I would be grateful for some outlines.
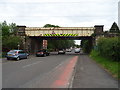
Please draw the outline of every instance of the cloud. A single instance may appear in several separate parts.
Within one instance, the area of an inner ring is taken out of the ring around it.
[[[36,2],[86,2],[84,3],[91,2],[99,3],[104,2],[102,3],[107,2],[108,2],[108,0],[101,0],[103,1],[99,0],[1,0],[1,2],[16,2],[14,3],[19,2],[17,3],[24,2],[33,2],[31,3]],[[109,0],[110,3],[111,2],[116,2],[113,0]],[[117,1],[118,3],[118,0]]]
[[[66,27],[73,26],[93,26],[97,24],[100,24],[105,25],[105,28],[111,27],[111,25],[115,20],[117,23],[117,6],[118,0],[96,0],[1,0],[0,3],[0,21],[6,20],[8,23],[14,22],[21,25],[34,26],[42,26],[48,23]]]

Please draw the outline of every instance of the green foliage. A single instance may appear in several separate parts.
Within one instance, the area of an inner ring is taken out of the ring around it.
[[[48,40],[48,49],[64,49],[69,48],[73,46],[74,46],[75,41],[73,40]]]
[[[9,23],[10,33],[16,36],[17,32],[17,28],[15,23],[11,23],[10,25]]]
[[[0,30],[2,31],[2,36],[6,36],[15,35],[17,34],[17,28],[15,23],[12,23],[8,25],[6,21],[5,21],[1,23],[0,24],[0,28],[1,26]]]
[[[92,50],[91,54],[90,52],[90,57],[94,60],[101,65],[110,72],[111,72],[113,76],[119,79],[120,79],[120,75],[119,72],[120,74],[120,69],[118,68],[120,64],[120,62],[116,62],[109,58],[104,57],[100,55],[100,53],[96,50]]]
[[[75,45],[75,41],[73,40],[48,40],[48,49],[64,49],[69,48]],[[57,25],[46,24],[46,25],[43,26],[45,27],[61,27]]]
[[[120,33],[119,27],[117,26],[116,22],[114,22],[110,29],[110,32],[113,33]]]
[[[2,55],[0,57],[1,58],[6,56],[7,52],[2,52]]]
[[[96,34],[94,33],[90,36],[95,37],[96,37]]]
[[[2,51],[5,52],[6,52],[11,49],[17,49],[18,42],[20,45],[21,43],[21,38],[17,36],[16,35],[17,32],[16,29],[17,28],[15,23],[12,23],[8,25],[6,21],[5,21],[1,23],[0,24],[0,28],[1,26],[0,30],[2,31]]]
[[[82,40],[81,45],[82,43],[81,47],[83,48],[83,52],[88,53],[90,53],[92,49],[92,44],[91,39],[87,40]]]
[[[1,24],[2,36],[9,36],[10,35],[9,26],[8,26],[6,21],[5,21],[2,23]]]
[[[119,61],[120,61],[120,37],[115,37],[113,38],[100,38],[98,41],[98,46],[97,44],[98,50],[98,51],[100,54],[101,55],[105,57],[108,57],[114,60]]]
[[[10,37],[5,36],[2,41],[3,52],[4,51],[13,49],[17,49],[18,45],[18,42],[20,45],[21,41],[20,37],[16,36],[8,36]]]
[[[47,24],[42,27],[60,27],[57,25]]]
[[[74,45],[75,47],[80,48],[80,45]]]

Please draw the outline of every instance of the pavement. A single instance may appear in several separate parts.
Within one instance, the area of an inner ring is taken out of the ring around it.
[[[87,56],[89,55],[82,55],[80,56],[79,56],[77,64],[75,68],[75,74],[72,86],[72,88],[118,88],[118,80],[117,80],[114,78],[107,72],[92,60]]]

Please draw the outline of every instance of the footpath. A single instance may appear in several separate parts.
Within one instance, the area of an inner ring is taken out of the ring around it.
[[[117,90],[118,89],[114,89],[119,87],[118,86],[118,80],[115,79],[107,72],[92,60],[86,55],[80,55],[77,62],[75,70],[75,74],[74,79],[72,84],[72,88],[109,88],[108,90],[110,89],[111,90],[112,88],[115,88],[113,89],[113,90]]]

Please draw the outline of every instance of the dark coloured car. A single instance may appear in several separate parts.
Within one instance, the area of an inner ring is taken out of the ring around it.
[[[25,59],[29,58],[28,57],[28,53],[26,53],[22,50],[11,50],[7,53],[6,58],[7,56],[7,60],[14,59],[19,60],[24,58]]]
[[[48,56],[50,55],[50,52],[49,51],[45,49],[42,49],[36,52],[36,54],[37,58],[39,56],[45,56],[43,57]]]

